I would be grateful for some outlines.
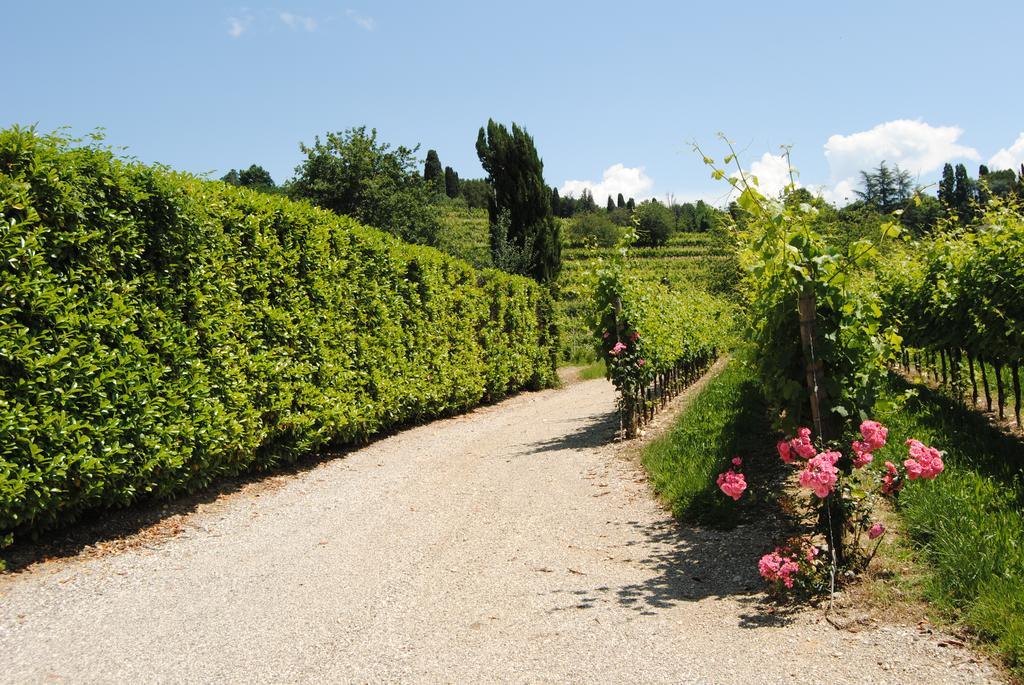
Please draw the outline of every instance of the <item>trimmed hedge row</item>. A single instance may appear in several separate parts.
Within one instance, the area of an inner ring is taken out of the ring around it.
[[[200,489],[217,477],[286,463],[329,443],[351,443],[398,424],[458,412],[524,387],[552,385],[558,345],[549,295],[533,281],[495,271],[478,271],[433,249],[402,244],[388,235],[311,206],[120,159],[104,148],[16,128],[0,131],[0,463],[0,542],[69,522],[90,509],[125,506],[142,497],[165,497]]]

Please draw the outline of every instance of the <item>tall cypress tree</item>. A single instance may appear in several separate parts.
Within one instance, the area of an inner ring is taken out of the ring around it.
[[[616,207],[615,202],[610,194],[607,199],[607,203],[606,208],[608,212],[613,212]]]
[[[562,209],[562,202],[557,187],[552,188],[551,199],[551,205],[553,216],[563,216]]]
[[[974,189],[973,184],[967,173],[966,167],[962,164],[957,164],[954,171],[955,182],[953,194],[953,204],[960,219],[965,222],[971,220],[973,213],[972,201],[974,197]]]
[[[533,138],[522,128],[513,122],[511,133],[505,126],[489,120],[486,127],[480,127],[476,147],[481,163],[488,175],[487,180],[491,191],[488,203],[492,257],[508,254],[510,250],[520,252],[524,257],[519,270],[539,281],[547,281],[556,277],[560,269],[561,241],[558,226],[552,217],[551,202],[552,196],[543,178],[543,164],[536,150]]]
[[[625,208],[626,205],[624,197],[622,193],[618,193],[617,200],[617,207],[620,208]]]
[[[948,208],[952,207],[954,203],[954,197],[955,183],[954,172],[952,164],[946,163],[943,168],[942,177],[938,189],[938,199]]]
[[[633,198],[632,197],[626,202],[626,207],[630,212],[634,211],[636,204]]]
[[[439,194],[445,191],[445,184],[444,171],[436,151],[431,149],[427,152],[424,170],[424,179],[429,187]]]
[[[460,193],[460,186],[458,174],[450,166],[446,166],[444,170],[444,175],[445,193],[450,198],[458,197]]]

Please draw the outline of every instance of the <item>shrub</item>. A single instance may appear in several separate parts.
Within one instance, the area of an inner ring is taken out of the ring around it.
[[[606,213],[587,212],[578,215],[573,219],[569,229],[569,239],[570,245],[578,247],[614,247],[621,237],[622,231]]]
[[[532,281],[491,270],[480,271],[430,248],[406,245],[385,234],[307,204],[121,160],[103,148],[15,128],[0,133],[0,309],[0,537],[38,531],[71,521],[86,511],[127,505],[142,497],[165,497],[199,489],[221,476],[291,461],[326,444],[358,441],[391,426],[456,412],[515,390],[552,384],[557,344],[549,295]]]

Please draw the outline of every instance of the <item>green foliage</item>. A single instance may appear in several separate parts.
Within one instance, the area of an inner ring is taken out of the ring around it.
[[[72,521],[88,511],[201,489],[217,477],[289,462],[330,443],[353,442],[402,423],[456,412],[523,387],[551,385],[558,338],[550,298],[535,282],[491,270],[482,272],[430,248],[402,244],[392,237],[306,204],[120,160],[105,149],[16,128],[0,132],[0,431],[0,536],[31,533]]]
[[[1003,434],[978,413],[962,406],[958,401],[919,386],[911,388],[900,379],[893,379],[876,413],[888,427],[890,444],[901,444],[911,436],[928,444],[943,445],[946,468],[940,478],[910,487],[901,494],[899,512],[913,541],[919,546],[934,571],[927,588],[932,600],[958,611],[965,621],[982,635],[994,641],[998,650],[1019,675],[1024,673],[1024,533],[1024,482],[1021,478],[1021,466],[1024,462],[1024,445],[1016,438]]]
[[[633,213],[639,245],[646,246],[660,246],[666,244],[672,232],[674,224],[674,216],[669,209],[656,200],[648,200],[638,205]]]
[[[459,181],[460,191],[466,202],[467,206],[473,209],[488,210],[491,191],[488,182],[484,179],[467,179]]]
[[[569,244],[573,246],[582,247],[592,246],[608,248],[618,244],[622,234],[622,229],[614,223],[607,213],[583,213],[575,216],[569,225],[568,236]]]
[[[489,174],[487,180],[490,187],[488,209],[492,234],[491,248],[496,266],[500,263],[499,255],[520,251],[525,257],[514,261],[520,270],[514,272],[530,276],[542,283],[556,278],[560,267],[561,238],[551,210],[551,195],[543,177],[543,166],[531,136],[524,129],[513,123],[511,132],[504,126],[489,119],[486,128],[481,127],[476,144],[477,152],[484,170]],[[501,217],[506,218],[507,224],[502,224]]]
[[[684,520],[717,525],[734,524],[742,507],[721,495],[716,483],[717,475],[728,468],[731,457],[741,454],[749,470],[755,457],[764,455],[766,445],[773,445],[773,439],[766,403],[754,374],[740,363],[731,362],[719,375],[712,379],[680,416],[668,432],[651,443],[643,450],[642,461],[649,474],[654,489],[676,517]],[[748,495],[741,506],[752,500]]]
[[[715,358],[718,351],[726,347],[732,327],[731,306],[699,289],[674,290],[660,283],[640,280],[627,274],[623,260],[612,260],[601,265],[596,272],[594,331],[601,347],[601,353],[608,366],[609,378],[616,387],[627,416],[634,410],[633,403],[658,376],[676,371],[682,366],[700,366]]]
[[[895,323],[908,346],[935,349],[961,349],[976,357],[980,355],[991,361],[1014,363],[1024,360],[1024,215],[1017,206],[993,201],[977,227],[971,230],[954,230],[909,245],[905,250],[892,253],[882,266],[875,285],[885,304],[886,317]]]
[[[799,425],[807,425],[810,409],[806,370],[807,363],[801,345],[798,300],[805,295],[813,297],[816,303],[814,360],[823,365],[826,390],[832,414],[825,419],[832,425],[865,419],[874,401],[874,394],[899,337],[880,322],[881,310],[876,296],[853,275],[878,257],[877,243],[898,233],[896,225],[887,222],[874,241],[858,240],[842,251],[828,244],[820,231],[819,209],[810,203],[785,201],[795,189],[792,185],[785,190],[783,200],[768,199],[757,190],[756,180],[741,172],[731,177],[705,156],[715,178],[728,180],[738,192],[737,209],[745,219],[734,228],[740,244],[740,263],[746,274],[740,288],[748,306],[745,338],[750,344],[748,351],[770,402],[780,410],[780,426],[793,433]],[[734,152],[726,157],[726,164],[735,161]]]
[[[876,170],[860,172],[864,190],[855,191],[856,195],[868,206],[881,213],[888,214],[902,207],[910,198],[913,192],[913,185],[909,172],[901,169],[896,164],[891,170],[883,159]]]
[[[427,185],[435,194],[439,195],[446,192],[445,178],[445,174],[437,153],[435,150],[431,149],[427,153],[424,165],[423,179]]]
[[[309,200],[314,204],[337,213],[347,215],[410,242],[427,245],[435,244],[439,225],[436,211],[432,204],[436,197],[435,188],[426,183],[418,171],[418,163],[415,157],[416,148],[392,147],[386,143],[378,142],[376,129],[368,132],[364,126],[337,133],[328,133],[323,141],[317,136],[312,146],[299,145],[306,158],[296,169],[296,177],[289,187],[290,197]]]
[[[461,192],[460,187],[460,183],[458,175],[451,167],[445,167],[444,176],[445,194],[451,199],[453,199],[460,196]]]

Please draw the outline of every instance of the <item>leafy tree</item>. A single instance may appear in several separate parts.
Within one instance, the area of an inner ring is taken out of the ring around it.
[[[446,195],[450,198],[457,198],[460,194],[460,184],[458,174],[450,166],[446,166],[444,172],[444,182]]]
[[[231,168],[225,175],[219,179],[231,185],[238,186],[240,185],[239,172],[235,169]]]
[[[324,140],[316,137],[312,146],[299,145],[306,158],[296,169],[296,179],[288,186],[291,197],[306,199],[326,209],[353,216],[363,222],[389,232],[407,241],[429,245],[435,243],[440,223],[432,203],[435,195],[419,173],[415,153],[418,148],[396,147],[378,141],[375,128],[368,133],[364,126],[326,135]]]
[[[561,238],[551,210],[551,196],[543,177],[543,165],[532,138],[524,129],[513,123],[511,132],[503,125],[489,120],[486,127],[481,127],[476,144],[477,152],[483,167],[488,174],[487,180],[491,190],[488,207],[491,230],[491,252],[495,258],[509,244],[526,252],[530,259],[516,272],[530,275],[538,281],[547,281],[557,277],[561,263]],[[505,211],[509,217],[507,227],[503,231],[498,220]]]
[[[568,228],[570,245],[578,247],[612,247],[616,245],[622,234],[622,228],[613,222],[608,213],[591,212],[577,214],[573,219]]]
[[[909,200],[913,191],[913,183],[909,173],[895,164],[891,170],[883,159],[876,170],[860,172],[864,190],[855,191],[856,195],[866,204],[883,213],[889,213],[899,208]]]
[[[607,201],[606,208],[608,212],[612,212],[616,208],[616,204],[611,195],[609,195]]]
[[[444,171],[436,151],[432,149],[427,152],[424,168],[423,178],[431,189],[439,195],[445,192],[445,182]]]
[[[491,193],[489,183],[484,179],[467,179],[465,180],[460,180],[460,190],[466,202],[468,207],[476,209],[487,209],[489,200]]]
[[[618,208],[625,208],[626,205],[624,197],[622,193],[618,193],[617,200],[616,204]]]
[[[669,209],[656,200],[652,199],[641,203],[634,211],[633,217],[637,227],[638,244],[645,246],[660,246],[666,244],[673,228],[674,216]]]
[[[911,233],[916,236],[922,236],[931,232],[943,217],[943,207],[940,201],[930,195],[920,194],[907,203],[900,218],[901,224]]]
[[[588,189],[584,189],[581,194],[581,195],[576,204],[576,212],[592,212],[597,210],[597,205],[590,190]]]
[[[951,163],[946,163],[943,168],[942,176],[938,188],[938,198],[943,205],[948,208],[954,206],[955,179],[953,167]]]
[[[274,182],[269,172],[259,165],[252,164],[248,169],[239,172],[239,184],[247,187],[259,189],[272,189],[276,187]]]

